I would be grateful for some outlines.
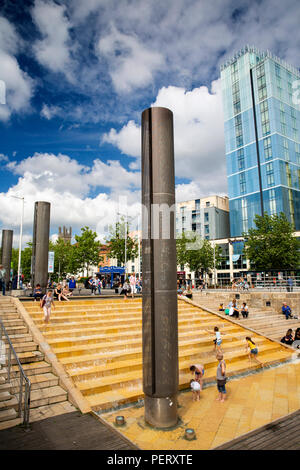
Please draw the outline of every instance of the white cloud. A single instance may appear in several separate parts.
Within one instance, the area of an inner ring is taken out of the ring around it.
[[[42,117],[48,120],[52,119],[52,117],[56,116],[60,116],[63,112],[61,108],[57,106],[49,106],[45,104],[43,104],[41,111],[41,113],[40,113]]]
[[[135,157],[139,157],[141,153],[140,142],[141,137],[140,136],[140,127],[132,119],[118,132],[112,128],[109,133],[104,134],[101,140],[104,143],[109,143],[119,148],[123,154]]]
[[[144,88],[151,83],[154,74],[162,67],[164,63],[162,54],[147,47],[137,37],[119,32],[114,26],[111,26],[111,32],[99,40],[98,47],[99,54],[104,56],[107,60],[110,73],[113,84],[117,92],[129,92],[136,88]]]
[[[73,231],[78,233],[81,227],[87,225],[96,230],[99,236],[103,239],[105,232],[105,226],[113,223],[117,217],[117,213],[120,209],[120,197],[125,198],[128,205],[127,209],[130,216],[136,214],[139,210],[140,192],[139,194],[140,178],[139,172],[131,172],[122,167],[118,161],[103,162],[99,159],[95,160],[91,166],[80,165],[77,161],[65,155],[41,154],[37,153],[19,163],[11,162],[7,164],[7,168],[15,174],[20,176],[17,183],[9,189],[7,193],[0,193],[0,203],[1,207],[0,220],[0,226],[11,227],[18,233],[19,228],[20,201],[11,196],[16,195],[25,197],[24,230],[25,235],[30,238],[32,230],[34,201],[49,201],[51,205],[51,230],[56,232],[59,225],[73,226]],[[90,190],[104,187],[108,189],[109,195],[103,191],[94,196],[90,196]],[[124,206],[120,210],[124,212]]]
[[[175,168],[177,177],[191,179],[196,183],[202,195],[215,193],[219,194],[226,192],[225,154],[221,90],[220,80],[212,82],[211,91],[205,86],[188,91],[182,88],[170,86],[161,88],[153,105],[170,108],[174,115]],[[104,142],[108,142],[118,147],[121,152],[136,157],[141,154],[140,139],[140,127],[130,120],[118,133],[114,128],[102,138]],[[136,165],[138,168],[139,160]]]
[[[71,52],[69,31],[71,25],[66,15],[66,6],[53,3],[49,1],[37,0],[32,11],[32,16],[43,38],[36,41],[33,48],[37,59],[41,64],[49,69],[53,72],[63,72],[70,82],[73,80],[72,69],[72,62],[70,52]]]
[[[33,92],[34,82],[26,73],[22,71],[14,55],[17,53],[19,46],[19,38],[13,26],[4,18],[0,16],[0,80],[4,81],[5,84],[6,94],[5,98],[6,104],[0,104],[0,121],[8,121],[12,113],[27,112],[30,108],[30,102]]]
[[[8,156],[7,156],[2,153],[0,153],[0,162],[8,162],[9,160]]]

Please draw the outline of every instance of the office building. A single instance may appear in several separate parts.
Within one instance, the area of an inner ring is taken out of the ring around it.
[[[256,214],[262,215],[265,211],[271,215],[283,212],[294,227],[297,232],[300,228],[300,146],[299,139],[300,111],[296,99],[295,83],[300,79],[299,71],[268,52],[262,52],[252,47],[247,46],[221,67],[221,72],[225,130],[225,139],[230,217],[230,233],[232,237],[240,236],[254,226],[254,218]]]

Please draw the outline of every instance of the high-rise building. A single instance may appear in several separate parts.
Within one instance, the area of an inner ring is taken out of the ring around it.
[[[294,226],[294,230],[300,230],[300,144],[299,139],[300,111],[295,99],[293,84],[300,79],[299,71],[268,52],[262,52],[252,47],[247,46],[221,67],[221,72],[225,130],[225,139],[230,217],[230,231],[232,237],[239,236],[254,226],[254,216],[266,212],[270,215],[283,212]]]
[[[212,240],[220,238],[225,238],[229,236],[229,209],[227,196],[221,197],[216,195],[199,199],[182,202],[176,204],[176,231],[179,236],[184,232],[196,232],[202,239]]]

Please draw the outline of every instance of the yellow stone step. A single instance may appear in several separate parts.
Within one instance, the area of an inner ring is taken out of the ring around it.
[[[89,402],[91,406],[95,411],[108,409],[119,406],[126,403],[135,402],[143,398],[142,384],[140,380],[140,384],[124,386],[122,388],[110,390],[102,393],[97,394],[87,395],[86,398]],[[260,369],[259,365],[252,363],[252,366],[246,358],[236,364],[235,369],[231,369],[227,364],[227,375],[229,376],[240,374],[258,369]],[[180,375],[180,389],[184,389],[189,388],[189,383],[192,377],[192,375],[188,372]],[[281,351],[281,354],[278,353],[268,360],[265,364],[267,365],[283,361],[288,358]],[[204,384],[215,381],[216,367],[210,371],[206,370],[205,369]],[[202,393],[205,394],[205,388]]]

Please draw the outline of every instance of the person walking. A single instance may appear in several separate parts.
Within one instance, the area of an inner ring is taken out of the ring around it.
[[[2,290],[2,295],[5,296],[6,288],[5,275],[6,277],[6,271],[2,264],[0,266],[0,290]]]
[[[135,273],[132,273],[132,274],[129,279],[131,292],[132,298],[133,299],[134,297],[135,292],[136,294],[136,282],[137,282],[136,278]]]
[[[252,337],[246,337],[246,344],[247,342],[246,348],[246,352],[248,352],[248,356],[251,364],[253,358],[258,364],[260,364],[262,367],[263,365],[257,358],[258,353],[258,349],[255,343],[251,338]]]
[[[217,387],[219,394],[218,399],[217,397],[216,401],[224,402],[225,401],[226,393],[226,383],[227,379],[226,374],[226,364],[222,353],[218,352],[216,356],[216,357],[219,362],[217,369],[216,377],[217,381]]]
[[[49,323],[51,312],[51,307],[52,305],[55,310],[55,306],[54,301],[52,296],[52,292],[50,289],[47,293],[42,299],[40,304],[43,309],[44,315],[44,323],[47,327],[48,322]]]
[[[101,293],[102,283],[100,278],[97,279],[97,284],[98,294],[101,295]]]

